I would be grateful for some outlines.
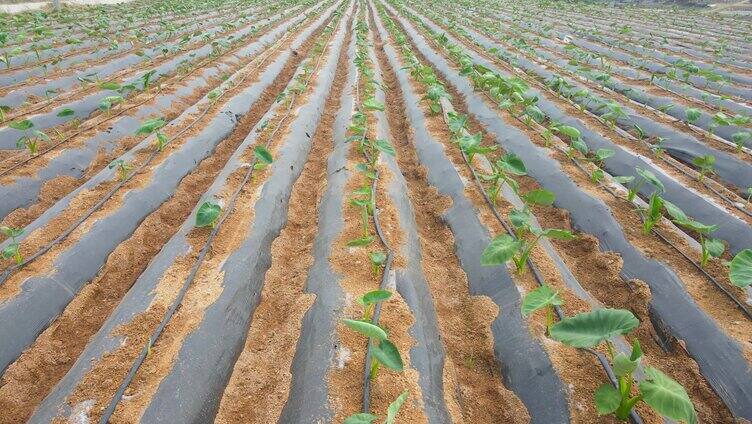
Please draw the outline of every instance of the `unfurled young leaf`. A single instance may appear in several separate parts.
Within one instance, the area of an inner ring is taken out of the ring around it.
[[[389,406],[387,410],[387,417],[384,424],[396,424],[396,417],[400,409],[404,403],[407,399],[409,394],[409,390],[404,390]]]
[[[373,343],[371,346],[371,351],[374,358],[382,365],[388,368],[399,372],[403,371],[404,364],[398,349],[392,342],[387,339],[383,339],[378,343]]]

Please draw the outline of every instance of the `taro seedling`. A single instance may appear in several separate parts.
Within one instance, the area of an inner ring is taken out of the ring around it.
[[[538,243],[542,237],[564,240],[571,240],[575,238],[574,234],[566,230],[558,229],[542,229],[527,225],[534,237],[532,241],[528,241],[523,238],[516,239],[507,234],[502,234],[494,238],[484,250],[481,256],[481,265],[486,266],[491,266],[502,265],[509,261],[513,261],[519,274],[524,272],[526,263],[532,251]]]
[[[374,290],[363,295],[357,298],[357,302],[364,307],[364,311],[362,321],[371,322],[371,318],[375,309],[376,305],[381,302],[385,301],[391,298],[392,292],[385,290]]]
[[[10,123],[9,126],[14,129],[21,131],[23,131],[23,135],[16,141],[16,147],[20,149],[26,148],[32,156],[36,155],[38,151],[40,141],[48,141],[49,137],[44,132],[33,129],[34,125],[29,119]]]
[[[388,338],[387,333],[380,327],[369,322],[358,320],[344,319],[343,322],[347,327],[373,340],[370,346],[370,350],[372,357],[372,365],[369,374],[369,379],[375,379],[378,374],[378,370],[382,365],[395,371],[401,372],[404,368],[402,359],[398,349]]]
[[[387,415],[382,424],[396,424],[396,417],[400,409],[409,396],[409,390],[404,390],[389,406],[387,409]],[[372,424],[378,420],[378,416],[368,413],[356,413],[346,418],[343,424]]]
[[[486,154],[495,150],[496,146],[485,147],[481,145],[482,139],[482,133],[477,133],[475,134],[467,134],[459,137],[456,141],[459,145],[460,149],[464,152],[467,157],[469,162],[471,163],[475,154]]]
[[[259,170],[263,169],[270,165],[273,161],[272,154],[263,146],[259,145],[254,148],[254,157],[256,161],[255,166],[254,164],[254,169]]]
[[[697,122],[697,119],[698,121],[702,114],[703,113],[699,110],[694,108],[687,108],[685,111],[685,117],[688,124],[693,124]]]
[[[163,133],[159,130],[167,124],[163,118],[154,118],[144,121],[138,129],[135,134],[138,136],[144,135],[148,135],[156,132],[156,146],[158,151],[162,151],[169,141],[168,137]]]
[[[698,181],[702,182],[706,176],[710,174],[714,174],[714,169],[716,158],[712,155],[704,155],[693,158],[692,162],[699,170]]]
[[[736,144],[738,152],[741,152],[746,143],[752,139],[752,134],[746,130],[742,132],[737,132],[731,135],[732,141]]]
[[[528,317],[538,310],[546,309],[546,330],[549,334],[554,323],[554,307],[562,305],[564,302],[557,291],[554,290],[549,286],[545,284],[526,294],[522,302],[521,310],[523,317]]]
[[[752,285],[752,249],[744,249],[738,253],[731,261],[729,265],[730,267],[730,272],[729,277],[732,283],[738,287],[743,288]]]
[[[638,340],[633,341],[631,354],[620,353],[616,354],[613,344],[609,339],[613,337],[629,333],[639,325],[639,321],[630,311],[617,309],[599,309],[590,312],[580,313],[572,317],[565,318],[551,327],[550,336],[554,339],[574,348],[594,349],[605,343],[610,361],[617,378],[617,387],[605,382],[596,390],[595,397],[596,409],[600,415],[614,414],[620,421],[627,421],[632,410],[639,402],[644,402],[659,414],[677,421],[693,424],[697,423],[697,416],[689,396],[681,385],[657,369],[647,366],[644,371],[646,378],[638,384],[635,395],[633,374],[640,364],[642,356],[642,351]]]
[[[11,239],[11,242],[3,249],[2,254],[3,259],[13,259],[18,267],[23,263],[23,258],[20,249],[20,244],[17,239],[25,231],[21,228],[19,228],[4,226],[0,226],[0,232],[7,237]]]
[[[718,229],[718,225],[707,225],[689,218],[679,207],[665,200],[664,205],[673,222],[678,225],[686,229],[693,231],[699,235],[702,252],[700,265],[703,269],[711,257],[717,258],[721,256],[725,250],[725,246],[722,240],[717,239],[707,238],[710,234]]]
[[[371,265],[372,273],[375,277],[378,275],[381,268],[385,266],[385,264],[387,257],[385,253],[381,251],[375,251],[369,253],[369,258]]]
[[[647,182],[650,184],[660,192],[666,191],[662,182],[650,171],[637,167],[634,169],[640,178],[628,188],[628,201],[633,202],[640,188]],[[635,180],[630,176],[625,177],[615,177],[616,181],[623,183],[627,183]]]
[[[502,158],[491,164],[492,174],[481,174],[480,176],[483,180],[491,182],[491,187],[487,189],[487,194],[495,206],[498,194],[504,182],[514,189],[515,194],[519,191],[519,184],[509,175],[521,176],[526,175],[526,167],[519,157],[512,153],[507,153]]]
[[[108,167],[110,169],[117,169],[119,176],[120,181],[123,182],[128,178],[129,172],[133,169],[133,165],[126,162],[122,159],[117,159],[110,163]]]
[[[216,226],[222,210],[221,206],[216,202],[209,200],[202,203],[197,212],[196,215],[195,227],[199,228],[208,227],[214,228]]]
[[[651,196],[647,207],[642,209],[643,229],[642,231],[644,235],[649,235],[658,221],[659,221],[662,216],[661,212],[662,212],[664,201],[655,191]]]

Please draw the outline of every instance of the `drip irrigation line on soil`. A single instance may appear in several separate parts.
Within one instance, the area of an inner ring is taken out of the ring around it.
[[[165,315],[132,365],[123,381],[122,381],[99,421],[100,424],[108,423],[122,397],[154,345],[170,321],[181,304],[189,288],[195,279],[202,264],[213,242],[226,219],[233,213],[236,202],[246,184],[250,181],[258,159],[254,155],[242,180],[233,193],[223,213],[207,238],[192,266],[190,271],[179,291],[177,296],[170,306]],[[292,112],[292,108],[298,96],[298,92],[293,92],[284,114],[267,139],[265,148],[269,147],[275,136]],[[305,86],[309,85],[312,78],[318,69],[323,53],[322,53],[317,60],[313,70],[308,77]]]
[[[0,285],[4,284],[8,277],[15,271],[24,267],[63,241],[79,227],[84,222],[104,205],[114,194],[131,180],[135,176],[141,173],[154,159],[162,151],[155,149],[149,155],[144,162],[128,174],[126,178],[121,180],[114,186],[98,201],[81,216],[69,226],[57,237],[52,241],[39,249],[34,253],[26,258],[19,264],[15,264],[8,267],[0,274]],[[231,84],[227,83],[227,88],[220,91],[219,95],[210,101],[207,107],[186,126],[173,136],[169,137],[165,145],[169,145],[169,143],[183,135],[209,113],[230,88],[241,85],[253,71],[249,69],[238,81]],[[291,33],[290,32],[275,42],[275,45],[267,49],[269,55],[261,56],[255,58],[263,58],[254,69],[258,69],[275,50],[278,45]],[[245,70],[247,66],[238,71]]]

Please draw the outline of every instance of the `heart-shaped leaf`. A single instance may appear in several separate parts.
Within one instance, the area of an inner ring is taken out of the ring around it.
[[[523,241],[516,240],[507,234],[503,234],[494,238],[488,246],[484,250],[481,256],[481,265],[486,266],[502,265],[511,260],[514,256],[524,245]]]
[[[553,192],[543,189],[536,189],[528,192],[522,196],[523,199],[526,203],[539,205],[548,206],[552,205],[555,200],[555,195]]]
[[[522,315],[526,317],[538,310],[555,305],[562,305],[564,302],[557,292],[547,285],[542,285],[542,286],[530,292],[524,297],[521,308]]]
[[[590,312],[580,313],[572,317],[563,319],[551,328],[551,338],[576,348],[591,348],[614,336],[628,333],[639,325],[639,321],[630,311],[618,309],[599,309]]]
[[[402,359],[398,349],[393,343],[386,339],[382,339],[378,344],[375,343],[371,344],[371,350],[374,357],[380,363],[386,367],[395,371],[402,371],[404,367]]]
[[[392,297],[392,292],[387,290],[375,290],[365,294],[356,299],[362,305],[368,305],[377,303],[383,301],[387,300]]]
[[[215,202],[209,201],[205,201],[199,208],[196,215],[196,222],[195,226],[199,228],[204,227],[210,226],[214,226],[221,212],[221,206]]]
[[[621,396],[619,392],[615,387],[608,383],[604,383],[595,391],[595,402],[597,411],[599,416],[611,414],[617,410],[621,401]]]
[[[744,249],[737,254],[732,260],[730,264],[730,272],[729,276],[732,283],[738,287],[744,288],[752,284],[752,249]]]
[[[697,423],[697,416],[692,403],[685,389],[678,383],[660,371],[649,366],[645,371],[647,379],[639,383],[639,388],[645,402],[658,413],[669,418],[685,422],[689,424],[693,424]]]

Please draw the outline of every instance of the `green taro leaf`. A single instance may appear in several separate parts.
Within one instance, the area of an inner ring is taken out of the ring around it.
[[[371,424],[379,418],[377,416],[372,414],[366,413],[357,413],[346,418],[343,424]]]
[[[353,247],[359,247],[366,246],[370,244],[374,241],[374,237],[372,236],[365,236],[360,238],[348,241],[346,246]]]
[[[517,229],[529,227],[532,221],[531,215],[527,209],[519,210],[514,208],[509,214],[509,219],[512,225]]]
[[[221,206],[215,202],[209,201],[205,201],[199,208],[196,215],[196,221],[195,226],[201,228],[201,227],[214,226],[216,221],[221,213]]]
[[[630,311],[618,309],[598,309],[592,312],[581,313],[569,318],[564,319],[553,326],[550,333],[552,338],[570,346],[578,348],[591,348],[614,336],[627,333],[638,326],[639,322]]]
[[[545,237],[557,239],[562,240],[572,240],[576,237],[570,231],[559,229],[547,229],[540,232],[539,234]]]
[[[502,234],[502,235],[495,237],[491,242],[484,250],[480,258],[481,265],[486,266],[502,265],[511,260],[518,251],[524,246],[524,242],[513,239],[509,234]]]
[[[375,251],[377,252],[372,252],[369,254],[369,258],[373,264],[378,265],[382,265],[386,261],[387,257],[385,253],[380,251]]]
[[[100,84],[100,88],[108,90],[117,90],[121,88],[120,84],[113,82],[104,82]]]
[[[393,147],[387,140],[379,139],[375,140],[374,144],[375,146],[378,150],[391,156],[395,156],[395,151]]]
[[[738,287],[744,288],[752,284],[752,249],[744,249],[735,256],[730,263],[730,272],[729,276],[732,283]]]
[[[686,120],[691,123],[695,122],[700,118],[701,114],[702,114],[700,110],[692,108],[687,108],[685,111],[686,116]]]
[[[368,305],[373,304],[387,300],[392,297],[392,292],[387,290],[375,290],[365,294],[357,299],[358,303],[362,305]]]
[[[548,206],[552,205],[555,200],[555,195],[553,192],[543,189],[536,189],[530,191],[522,196],[526,203]]]
[[[616,411],[620,404],[621,400],[621,396],[619,392],[615,387],[608,383],[604,383],[595,391],[595,402],[597,411],[599,416],[611,414]]]
[[[385,109],[384,105],[376,100],[375,98],[371,97],[364,101],[363,104],[364,109],[369,110],[373,110],[384,111]]]
[[[580,139],[581,135],[581,132],[576,128],[569,126],[564,125],[556,128],[557,131],[567,136],[572,140],[576,140]]]
[[[662,182],[650,171],[637,167],[635,169],[637,173],[649,183],[659,190],[661,192],[665,191],[665,188]]]
[[[704,239],[703,243],[708,253],[713,257],[717,258],[721,256],[725,250],[725,246],[722,240],[718,239]]]
[[[672,203],[664,199],[663,203],[665,208],[668,213],[674,220],[681,221],[686,221],[689,219],[686,215],[682,210]]]
[[[66,117],[74,115],[75,113],[72,109],[68,108],[65,108],[56,114],[57,117]]]
[[[26,119],[24,120],[10,123],[9,126],[10,127],[17,130],[24,131],[25,131],[33,127],[34,125],[30,120]]]
[[[558,305],[562,305],[564,302],[557,292],[547,285],[542,285],[542,286],[530,292],[524,297],[521,308],[522,315],[526,317],[529,316],[536,311],[551,306]]]
[[[512,153],[506,153],[497,163],[504,171],[516,175],[526,175],[526,168],[521,158],[516,155]]]
[[[645,402],[658,413],[669,418],[691,424],[697,423],[697,416],[692,403],[685,389],[678,383],[660,371],[649,366],[645,371],[647,379],[639,383],[639,388]]]
[[[20,236],[24,232],[24,228],[20,228],[5,226],[0,226],[0,233],[1,233],[6,236],[11,238]]]
[[[270,164],[273,162],[273,158],[270,152],[263,146],[258,145],[254,149],[254,157],[260,162],[266,164]]]
[[[144,121],[138,129],[135,135],[140,135],[151,134],[152,132],[161,128],[166,124],[165,120],[162,118],[155,118]]]
[[[401,372],[404,367],[402,359],[398,349],[393,343],[386,339],[382,339],[377,346],[374,342],[371,346],[371,350],[374,357],[383,365],[392,370]]]
[[[397,399],[390,404],[387,410],[387,417],[384,424],[395,424],[397,415],[400,409],[409,396],[409,390],[404,390]]]
[[[706,235],[715,231],[718,229],[718,225],[707,225],[697,221],[690,219],[686,219],[682,220],[675,220],[674,222],[678,225],[693,231]]]
[[[2,251],[2,255],[3,259],[9,259],[14,257],[17,253],[19,248],[19,244],[16,242],[7,245]]]
[[[343,319],[343,323],[349,328],[367,337],[372,337],[383,341],[387,339],[387,333],[382,329],[376,325],[372,324],[373,323],[357,320]]]

